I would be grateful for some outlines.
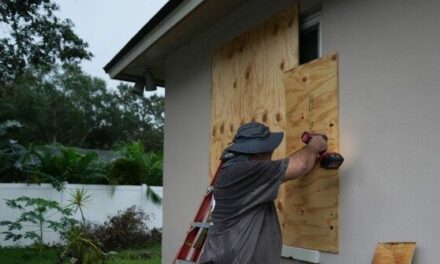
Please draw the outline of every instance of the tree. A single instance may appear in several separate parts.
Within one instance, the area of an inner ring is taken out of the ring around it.
[[[64,20],[57,18],[56,11],[60,8],[51,0],[0,0],[0,29],[3,34],[0,38],[0,121],[11,120],[19,120],[24,126],[21,137],[17,139],[25,145],[32,142],[41,143],[61,143],[65,145],[89,148],[109,149],[132,141],[141,140],[147,150],[162,150],[163,138],[163,97],[140,98],[133,95],[128,84],[120,84],[116,89],[110,90],[103,80],[83,73],[78,64],[82,59],[90,59],[92,55],[86,49],[88,45],[73,32],[73,24],[69,19]]]
[[[0,28],[4,34],[0,39],[0,83],[7,83],[14,80],[23,73],[31,66],[43,69],[51,66],[57,63],[77,63],[82,60],[91,58],[92,54],[86,50],[89,45],[76,35],[73,31],[73,24],[69,19],[63,20],[59,19],[55,14],[59,7],[50,0],[2,0],[0,3]]]
[[[164,104],[164,98],[160,96],[144,97],[139,97],[132,94],[130,85],[121,84],[115,89],[109,89],[103,80],[86,74],[76,65],[65,65],[61,67],[53,67],[50,75],[35,68],[29,68],[12,83],[5,85],[0,96],[0,120],[19,120],[24,126],[18,139],[22,144],[26,145],[32,142],[43,144],[54,143],[85,148],[110,149],[134,141],[141,141],[147,151],[161,151],[163,142]]]
[[[130,85],[122,83],[115,89],[109,89],[103,80],[83,73],[79,67],[75,66],[65,67],[64,72],[55,76],[56,83],[72,105],[72,112],[63,114],[63,122],[67,123],[61,127],[71,126],[75,126],[74,130],[70,129],[69,136],[64,131],[64,136],[75,140],[71,143],[62,143],[82,147],[104,149],[108,149],[118,145],[134,141],[141,140],[146,150],[162,150],[163,140],[164,112],[164,98],[159,96],[145,97],[138,97],[131,92],[132,89]],[[74,118],[72,115],[80,115]],[[68,118],[69,114],[72,118]]]
[[[22,212],[19,218],[15,221],[1,221],[0,226],[7,226],[7,231],[2,232],[5,236],[5,240],[11,240],[16,241],[25,238],[33,240],[35,245],[37,246],[41,253],[44,248],[44,242],[43,233],[44,229],[50,229],[56,232],[65,232],[68,228],[74,224],[74,220],[72,217],[72,210],[69,208],[62,208],[56,201],[41,199],[43,198],[31,198],[26,196],[22,196],[16,199],[6,199],[6,205],[11,208],[20,210]],[[21,232],[23,225],[36,225],[37,230],[29,230],[25,232]],[[54,213],[61,213],[61,219],[57,221],[52,220]]]
[[[109,105],[106,120],[111,120],[111,130],[114,134],[112,138],[118,142],[125,143],[135,141],[142,141],[146,151],[162,151],[163,147],[164,108],[164,97],[155,95],[148,97],[139,97],[131,93],[131,88],[128,84],[121,83],[108,101]]]

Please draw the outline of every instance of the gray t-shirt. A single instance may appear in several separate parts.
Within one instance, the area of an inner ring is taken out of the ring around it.
[[[282,245],[280,228],[276,211],[273,200],[276,198],[278,190],[286,171],[288,163],[287,159],[273,161],[267,160],[250,160],[246,158],[239,158],[222,168],[216,182],[213,195],[215,202],[212,214],[213,226],[209,229],[201,259],[201,263],[229,264],[268,264],[279,263]]]

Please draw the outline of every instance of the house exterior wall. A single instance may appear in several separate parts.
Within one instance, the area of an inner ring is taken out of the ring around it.
[[[435,0],[415,1],[390,0],[386,1],[334,0],[322,2],[322,43],[323,53],[338,51],[340,62],[340,131],[341,153],[347,158],[341,170],[340,207],[340,254],[321,253],[321,262],[330,264],[351,263],[370,263],[377,241],[417,241],[417,246],[414,263],[437,263],[440,259],[436,251],[440,240],[439,184],[440,116],[440,21],[437,16],[440,9],[440,2]],[[289,5],[294,1],[274,1],[254,0],[248,2],[195,39],[176,51],[167,58],[166,69],[166,103],[163,223],[163,263],[171,263],[208,183],[211,68],[211,57],[214,49],[229,41],[235,36]]]

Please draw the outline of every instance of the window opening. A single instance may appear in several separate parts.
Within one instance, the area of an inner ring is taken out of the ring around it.
[[[318,58],[321,56],[321,33],[320,12],[318,12],[301,19],[300,25],[299,54],[299,58],[300,64],[303,64]]]

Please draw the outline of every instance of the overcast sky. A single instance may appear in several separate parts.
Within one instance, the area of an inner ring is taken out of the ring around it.
[[[109,87],[116,87],[120,82],[111,80],[104,71],[103,68],[113,57],[149,20],[168,0],[54,0],[60,7],[59,17],[71,19],[75,25],[74,30],[79,36],[89,44],[89,49],[94,55],[91,61],[86,61],[82,63],[83,70],[87,73],[105,79]],[[163,89],[159,89],[158,94],[164,94]]]

